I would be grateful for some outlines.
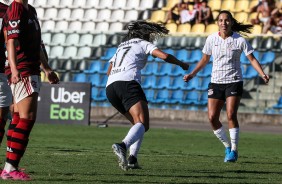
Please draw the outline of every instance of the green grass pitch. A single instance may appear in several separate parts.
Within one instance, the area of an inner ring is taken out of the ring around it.
[[[256,184],[263,183],[275,184],[282,183],[282,147],[281,145],[282,135],[247,133],[242,131],[240,135],[239,150],[239,159],[237,163],[224,163],[224,147],[216,138],[211,131],[196,131],[161,129],[151,129],[145,135],[139,156],[139,163],[143,169],[123,171],[118,167],[116,156],[112,153],[111,146],[113,143],[118,142],[125,136],[129,128],[116,127],[102,128],[72,125],[58,125],[36,124],[31,134],[30,141],[25,155],[20,166],[28,172],[34,180],[28,183],[99,183],[137,183],[168,183],[172,184],[183,183],[225,183],[232,184],[238,183],[247,184],[252,183]],[[5,141],[3,141],[0,152],[2,167],[5,156]],[[21,183],[23,182],[7,181],[0,180],[0,183]]]

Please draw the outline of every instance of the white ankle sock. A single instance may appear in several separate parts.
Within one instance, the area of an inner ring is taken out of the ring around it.
[[[226,133],[223,126],[222,127],[216,130],[214,130],[214,133],[218,139],[222,142],[225,147],[230,147],[230,143],[228,137],[227,139]]]
[[[135,143],[130,146],[130,155],[133,155],[136,159],[137,157],[137,155],[141,146],[143,139],[143,135],[142,137],[135,142]]]
[[[143,136],[145,132],[145,128],[143,124],[141,123],[136,123],[136,124],[132,126],[127,135],[122,142],[124,142],[126,146],[127,149],[134,143]]]
[[[233,128],[229,129],[229,130],[231,142],[231,150],[237,151],[238,144],[239,138],[239,128]]]
[[[16,168],[12,165],[11,164],[6,162],[3,170],[4,170],[9,173],[10,172],[15,170],[18,168]]]

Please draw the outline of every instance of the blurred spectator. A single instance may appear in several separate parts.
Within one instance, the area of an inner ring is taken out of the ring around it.
[[[256,18],[251,20],[251,23],[254,24],[263,24],[264,28],[267,25],[271,18],[271,13],[275,6],[275,2],[271,0],[272,1],[262,0],[260,4],[258,5],[257,10],[257,16]]]
[[[181,21],[182,25],[183,23],[187,23],[194,24],[196,21],[198,13],[198,10],[191,6],[185,5],[187,6],[187,10],[181,12]]]
[[[208,0],[202,0],[201,5],[199,9],[197,21],[195,22],[200,23],[204,23],[206,25],[211,24],[209,23],[213,23],[214,20],[211,8],[208,6],[207,1]]]
[[[168,11],[167,16],[165,23],[169,23],[169,22],[173,21],[177,23],[179,23],[181,16],[181,12],[187,10],[187,4],[183,1],[185,0],[182,0],[174,6]]]
[[[271,12],[271,17],[266,23],[263,29],[263,33],[265,34],[269,31],[273,33],[274,34],[282,34],[282,8],[281,4],[280,6],[277,5],[275,9]]]
[[[202,4],[199,0],[195,0],[191,2],[189,1],[188,0],[188,5],[193,5],[193,9],[197,10],[198,11],[199,11]]]
[[[262,2],[262,0],[258,0],[258,2],[256,6],[252,7],[251,6],[250,13],[256,12],[259,5],[260,6]]]
[[[197,10],[192,7],[189,7],[188,4],[183,1],[181,1],[173,7],[171,9],[168,13],[167,15],[167,19],[166,19],[165,23],[170,23],[168,22],[173,21],[177,23],[178,24],[191,23],[191,24],[195,23],[197,14]],[[178,11],[178,14],[175,13],[176,7]]]

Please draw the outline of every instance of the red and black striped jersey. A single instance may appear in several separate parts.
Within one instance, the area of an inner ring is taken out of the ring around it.
[[[0,73],[4,73],[5,69],[6,56],[5,53],[6,50],[5,45],[5,41],[3,32],[2,27],[3,18],[8,8],[8,6],[0,2],[0,30],[1,28],[0,37]]]
[[[35,8],[28,4],[28,9],[25,8],[23,4],[14,1],[8,8],[3,20],[3,28],[7,33],[7,40],[12,39],[16,39],[19,41],[19,45],[16,47],[17,57],[17,67],[22,77],[33,75],[40,75],[40,58],[41,36],[41,31]],[[9,79],[11,75],[11,71],[9,66],[7,64],[5,72]]]

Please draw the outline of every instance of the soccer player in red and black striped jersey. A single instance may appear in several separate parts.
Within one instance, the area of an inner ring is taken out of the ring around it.
[[[9,107],[12,103],[12,93],[7,81],[7,78],[4,72],[5,70],[6,55],[5,54],[6,49],[5,46],[5,42],[4,38],[3,31],[1,31],[0,34],[0,145],[2,141],[5,133],[5,127],[7,119],[7,116],[9,112]],[[0,2],[0,29],[2,30],[2,21],[5,14],[9,6],[7,4],[10,2],[6,1],[4,3]],[[1,168],[0,172],[2,172]]]
[[[41,31],[35,8],[28,4],[28,0],[14,0],[9,7],[3,19],[3,27],[7,50],[8,56],[8,64],[6,67],[5,72],[8,77],[14,100],[14,111],[19,113],[19,117],[15,120],[13,120],[14,128],[9,134],[10,138],[7,150],[6,161],[5,166],[1,174],[2,179],[23,180],[30,180],[30,175],[18,170],[19,162],[24,154],[29,140],[29,136],[36,119],[38,95],[41,86],[40,71],[40,65],[51,84],[55,84],[59,82],[57,75],[52,71],[47,62],[47,56],[44,54],[41,37]]]

